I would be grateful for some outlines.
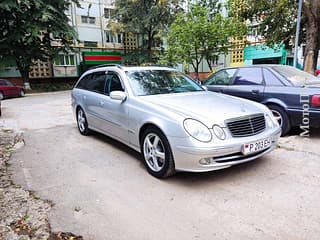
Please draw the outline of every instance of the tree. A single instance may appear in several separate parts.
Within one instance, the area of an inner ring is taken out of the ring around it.
[[[192,65],[195,71],[197,78],[198,76],[200,62],[205,59],[207,62],[212,72],[211,64],[221,54],[226,54],[230,46],[230,41],[231,36],[244,35],[244,25],[229,18],[225,18],[218,12],[212,15],[212,10],[199,4],[193,4],[187,13],[179,15],[175,21],[171,26],[169,30],[167,39],[168,47],[166,54],[162,61],[171,64],[185,62]]]
[[[26,88],[30,88],[29,81],[29,76],[30,68],[35,60],[46,60],[61,51],[69,48],[72,41],[76,36],[74,31],[68,23],[68,19],[65,13],[69,7],[72,1],[59,0],[53,0],[49,1],[41,0],[26,0],[22,1],[10,0],[0,1],[0,62],[4,62],[8,59],[14,60],[19,71],[23,79]],[[59,39],[59,46],[53,46],[51,41]],[[73,1],[78,4],[77,0]]]
[[[120,25],[123,32],[128,33],[128,32],[136,34],[142,37],[143,39],[142,51],[145,51],[148,58],[146,61],[152,61],[152,49],[157,43],[161,42],[163,33],[173,21],[175,18],[176,13],[180,11],[181,9],[179,5],[180,0],[117,0],[115,2],[116,6],[115,17]]]
[[[260,23],[259,27],[260,33],[265,39],[268,45],[273,46],[276,44],[284,43],[288,49],[289,45],[294,42],[297,15],[298,1],[290,0],[241,0],[241,4],[242,8],[236,7],[235,6],[239,5],[239,0],[229,0],[229,4],[231,7],[231,12],[236,13],[245,19],[253,20],[254,19]],[[304,0],[303,3],[302,19],[301,24],[301,35],[300,43],[306,43],[305,51],[304,70],[313,74],[317,64],[318,54],[320,47],[320,0]]]

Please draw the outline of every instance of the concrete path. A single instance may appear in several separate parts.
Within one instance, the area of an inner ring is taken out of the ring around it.
[[[15,153],[11,162],[15,181],[28,189],[34,190],[39,197],[50,200],[55,204],[50,215],[50,222],[53,230],[69,231],[89,239],[128,239],[133,240],[166,239],[235,239],[239,240],[258,239],[319,239],[320,233],[320,131],[315,131],[312,138],[302,138],[295,135],[281,139],[280,148],[259,160],[220,171],[202,174],[180,173],[166,180],[159,180],[150,176],[142,165],[140,155],[127,147],[107,137],[97,134],[87,137],[81,136],[78,132],[71,110],[69,91],[51,94],[35,95],[3,101],[3,115],[0,119],[0,127],[19,129],[24,132],[25,146]]]

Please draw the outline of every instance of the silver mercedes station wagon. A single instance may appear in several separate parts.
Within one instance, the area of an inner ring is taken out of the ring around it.
[[[160,178],[168,177],[178,171],[202,172],[226,168],[236,164],[254,160],[275,149],[282,130],[268,108],[261,104],[234,97],[207,91],[187,76],[174,69],[163,67],[126,67],[118,65],[106,65],[90,69],[82,75],[72,91],[72,105],[79,131],[83,135],[89,134],[91,130],[105,134],[129,146],[142,154],[144,163],[149,173],[154,176]]]

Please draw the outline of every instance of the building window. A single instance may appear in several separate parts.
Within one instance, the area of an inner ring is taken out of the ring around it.
[[[122,34],[118,33],[119,34],[115,34],[110,31],[105,31],[106,37],[106,42],[109,43],[122,43]]]
[[[114,13],[115,10],[111,8],[104,8],[104,17],[107,19],[113,19],[114,14],[115,12]]]
[[[63,54],[59,55],[54,59],[54,65],[59,66],[75,66],[75,56],[73,55],[61,55]]]
[[[95,17],[83,16],[81,16],[81,21],[82,23],[91,24],[95,24]]]

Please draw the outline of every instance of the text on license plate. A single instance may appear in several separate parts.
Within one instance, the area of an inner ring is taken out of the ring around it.
[[[256,152],[261,151],[271,146],[271,142],[270,138],[265,138],[267,139],[260,140],[258,141],[245,144],[244,143],[243,149],[243,153],[244,155]]]

